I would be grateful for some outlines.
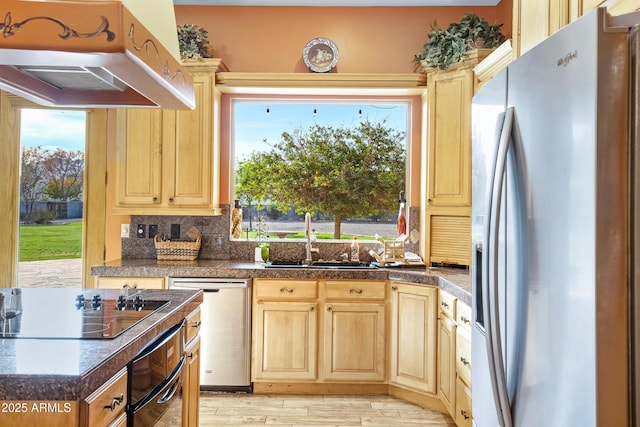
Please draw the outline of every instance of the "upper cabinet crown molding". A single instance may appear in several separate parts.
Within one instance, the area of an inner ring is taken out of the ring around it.
[[[510,64],[513,60],[513,49],[511,44],[511,40],[507,40],[489,54],[486,58],[476,65],[473,69],[477,82],[475,90],[476,91],[482,86]]]
[[[279,94],[288,94],[303,90],[306,95],[312,92],[325,93],[334,90],[344,93],[344,91],[352,90],[356,92],[366,90],[366,94],[375,94],[378,89],[382,95],[385,90],[392,90],[397,94],[399,90],[406,90],[406,94],[420,94],[424,91],[426,84],[426,75],[410,73],[277,73],[224,72],[218,72],[216,76],[216,89],[222,92],[231,93],[243,93],[249,90],[255,94],[258,87],[268,91],[277,90]]]

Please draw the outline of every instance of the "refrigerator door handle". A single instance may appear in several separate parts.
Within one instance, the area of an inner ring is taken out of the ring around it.
[[[490,200],[488,204],[487,222],[485,240],[486,238],[487,255],[484,259],[486,264],[483,269],[483,281],[486,280],[485,290],[486,300],[485,306],[487,311],[486,322],[486,341],[490,375],[498,419],[502,427],[513,427],[505,374],[500,327],[500,314],[498,308],[499,297],[498,258],[499,248],[498,244],[500,228],[499,229],[503,186],[507,160],[507,154],[511,144],[514,119],[514,107],[509,107],[506,112],[503,125],[499,140],[496,161],[491,178],[492,183]]]

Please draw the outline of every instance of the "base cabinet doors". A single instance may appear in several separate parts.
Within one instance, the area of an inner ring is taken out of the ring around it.
[[[450,319],[441,315],[439,320],[438,337],[438,394],[450,414],[453,414],[455,403],[455,387],[456,373],[455,354],[456,332],[455,323]]]
[[[385,381],[385,304],[363,303],[356,304],[348,303],[326,303],[324,311],[324,335],[323,378],[327,380],[364,381]]]
[[[252,376],[252,380],[314,380],[316,376],[317,302],[259,302],[254,305],[253,318],[254,359]]]
[[[397,385],[432,394],[436,394],[436,320],[437,288],[420,285],[414,285],[391,282],[391,339],[390,382]]]
[[[199,422],[200,369],[200,336],[196,335],[185,347],[185,352],[187,356],[187,364],[183,386],[183,427],[198,426]]]

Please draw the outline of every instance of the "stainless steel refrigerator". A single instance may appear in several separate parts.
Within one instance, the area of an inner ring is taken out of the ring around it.
[[[638,353],[634,347],[639,324],[633,301],[639,300],[634,285],[637,241],[634,216],[639,215],[634,196],[640,179],[635,176],[637,98],[636,43],[631,23],[640,23],[639,15],[611,18],[602,7],[572,23],[517,59],[474,96],[472,110],[473,147],[472,214],[473,263],[472,402],[473,423],[478,427],[513,426],[523,427],[624,426],[638,422],[636,411],[640,404],[632,389],[638,387]]]

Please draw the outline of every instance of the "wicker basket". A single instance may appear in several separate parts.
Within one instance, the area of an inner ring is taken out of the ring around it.
[[[201,245],[201,237],[197,237],[196,241],[162,241],[159,235],[156,235],[154,239],[157,260],[189,261],[196,260],[198,256]]]

